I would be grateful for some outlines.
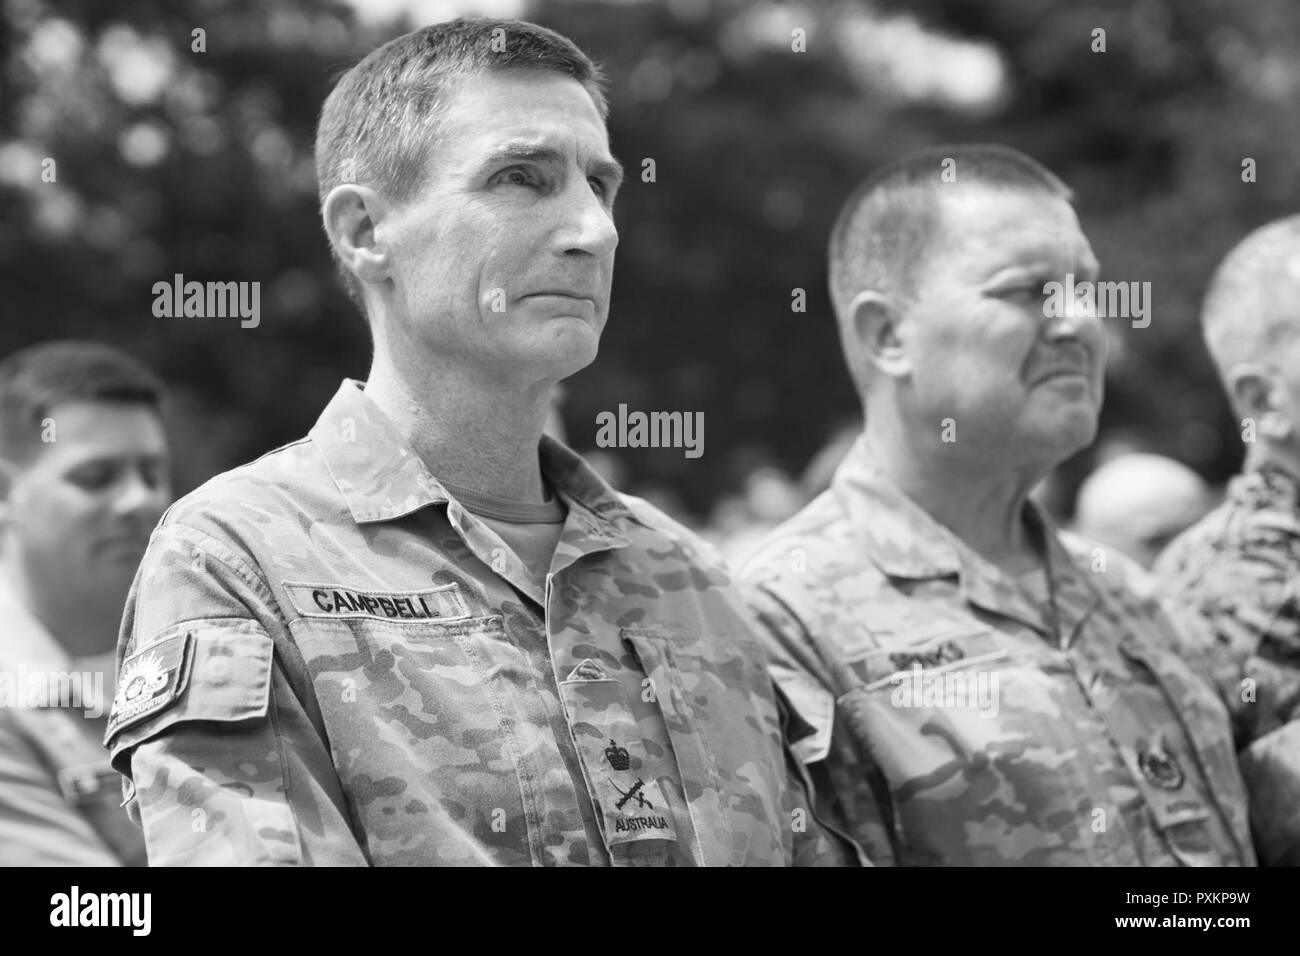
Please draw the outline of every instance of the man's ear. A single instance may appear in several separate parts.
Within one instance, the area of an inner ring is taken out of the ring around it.
[[[9,525],[13,515],[13,492],[17,475],[17,466],[6,458],[0,458],[0,529]]]
[[[911,371],[911,365],[898,334],[898,325],[902,315],[902,309],[895,299],[883,293],[872,291],[864,291],[857,294],[848,305],[855,348],[862,360],[884,374],[895,377],[906,375]]]
[[[388,247],[377,238],[377,227],[389,210],[389,205],[376,190],[356,184],[341,184],[332,189],[325,199],[322,209],[324,227],[331,244],[340,261],[363,282],[376,282],[388,277],[390,264]]]
[[[1239,413],[1257,422],[1257,432],[1278,441],[1285,440],[1293,433],[1294,425],[1288,419],[1284,410],[1282,385],[1273,369],[1257,363],[1242,363],[1232,368],[1228,376],[1229,392]]]

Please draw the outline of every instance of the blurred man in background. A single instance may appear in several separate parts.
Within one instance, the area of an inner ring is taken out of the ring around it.
[[[1173,459],[1149,453],[1125,453],[1105,461],[1090,473],[1080,487],[1075,504],[1074,529],[1081,536],[1098,544],[1115,548],[1147,569],[1173,538],[1206,514],[1213,505],[1213,495],[1207,483],[1193,470]]]
[[[1242,773],[1250,792],[1252,825],[1261,860],[1267,864],[1300,865],[1300,216],[1292,216],[1257,229],[1230,252],[1211,279],[1202,314],[1204,337],[1236,413],[1241,417],[1247,452],[1243,474],[1232,481],[1224,504],[1172,543],[1155,566],[1161,589],[1177,613],[1193,617],[1182,633],[1196,636],[1196,623],[1209,624],[1204,644],[1184,647],[1189,657],[1203,655],[1233,716]]]
[[[1254,859],[1226,710],[1188,668],[1163,648],[1171,624],[1156,605],[1133,592],[1122,557],[1098,563],[1092,548],[1062,536],[1028,495],[1050,470],[1094,439],[1102,399],[1105,335],[1096,314],[1080,307],[1049,316],[1046,285],[1069,276],[1094,281],[1099,268],[1062,182],[1028,157],[1000,146],[951,146],[914,153],[874,176],[846,202],[830,241],[830,286],[847,361],[863,402],[866,428],[826,492],[777,531],[741,570],[768,630],[773,669],[812,732],[794,744],[816,780],[831,780],[839,815],[874,862],[908,865],[1104,865],[1253,864]]]
[[[113,650],[127,592],[151,533],[170,497],[168,452],[160,410],[162,384],[144,366],[114,348],[89,342],[60,342],[28,348],[0,362],[0,863],[7,865],[137,865],[144,862],[144,841],[120,805],[120,787],[101,744],[113,690]]]
[[[151,863],[662,865],[782,864],[824,850],[786,766],[777,701],[743,599],[706,545],[644,502],[616,494],[571,450],[543,433],[556,383],[593,361],[608,310],[616,243],[613,208],[622,173],[610,154],[600,73],[567,38],[518,20],[460,20],[418,30],[375,50],[341,79],[322,110],[316,154],[324,226],[346,282],[369,319],[375,353],[367,382],[344,381],[308,437],[216,478],[172,507],[154,537],[129,600],[121,635],[122,677],[143,680],[139,694],[116,699],[107,737],[115,765],[134,783],[129,805],[142,821]]]

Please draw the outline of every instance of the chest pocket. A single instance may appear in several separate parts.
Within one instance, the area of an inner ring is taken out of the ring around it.
[[[570,863],[565,839],[547,839],[546,831],[584,832],[568,775],[559,781],[554,769],[565,765],[540,705],[527,656],[508,639],[501,616],[486,616],[445,623],[298,619],[291,626],[310,673],[337,770],[374,863],[458,865],[490,862],[514,865]]]
[[[638,718],[624,683],[612,677],[593,661],[587,658],[559,686],[584,776],[596,811],[597,823],[613,865],[664,866],[698,862],[695,842],[688,839],[686,858],[679,857],[677,819],[686,819],[683,792],[671,749],[663,745],[663,729],[655,715]]]
[[[1095,787],[1078,760],[1069,755],[1078,753],[1077,727],[1060,717],[1057,680],[1031,652],[1011,644],[1011,639],[973,620],[936,620],[909,633],[878,633],[873,644],[841,662],[838,679],[846,689],[837,699],[837,719],[866,768],[897,858],[905,865],[1004,865],[1008,863],[1046,864],[1087,860],[1091,840],[1076,806]],[[1008,832],[1015,832],[1015,854],[1007,855]]]
[[[141,831],[130,819],[122,805],[121,777],[111,766],[107,755],[88,732],[80,726],[83,718],[57,709],[15,709],[11,712],[48,765],[66,802],[78,811],[109,846],[125,866],[144,866],[146,861],[145,846]]]
[[[95,829],[112,848],[126,866],[146,866],[146,850],[141,830],[132,823],[121,803],[121,776],[111,767],[106,756],[103,760],[90,764],[64,768],[57,775],[58,784],[68,802],[90,820]]]
[[[744,654],[739,646],[724,636],[652,627],[624,627],[619,634],[639,659],[647,680],[644,694],[657,704],[680,774],[700,865],[780,865],[786,858],[781,797],[785,771],[775,708],[771,695],[762,693],[769,685],[759,651]]]
[[[1238,859],[1226,862],[1253,863],[1245,794],[1237,767],[1227,711],[1210,690],[1192,675],[1177,659],[1129,636],[1120,643],[1121,653],[1144,677],[1121,690],[1122,702],[1112,709],[1112,731],[1171,854],[1187,865],[1223,865],[1226,841],[1236,845]],[[1177,726],[1168,726],[1171,712],[1177,719]]]

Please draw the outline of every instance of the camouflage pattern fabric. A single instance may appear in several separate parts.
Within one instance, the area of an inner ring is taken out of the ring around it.
[[[1276,467],[1266,465],[1235,478],[1222,505],[1171,543],[1154,567],[1162,594],[1183,625],[1182,635],[1201,639],[1182,648],[1187,656],[1202,658],[1232,715],[1240,765],[1250,796],[1251,820],[1261,861],[1271,865],[1300,865],[1300,482]]]
[[[355,382],[346,381],[307,437],[212,480],[170,508],[154,535],[132,590],[121,632],[119,685],[106,740],[146,839],[151,864],[727,865],[837,862],[839,852],[816,825],[786,768],[777,702],[745,604],[708,547],[644,502],[618,496],[571,451],[546,437],[540,446],[542,470],[569,512],[551,568],[542,588],[492,530],[449,496]]]
[[[771,535],[740,570],[763,622],[774,674],[810,730],[794,747],[814,774],[830,781],[825,811],[849,829],[874,863],[909,865],[1253,865],[1243,786],[1236,767],[1226,711],[1211,690],[1169,651],[1171,624],[1154,602],[1138,597],[1127,581],[1134,570],[1120,557],[1058,534],[1032,505],[1026,520],[1045,540],[1051,574],[1018,579],[1000,573],[871,468],[861,440],[840,468],[830,489]]]
[[[146,861],[143,837],[121,807],[121,789],[100,743],[105,728],[107,699],[62,700],[49,699],[50,686],[40,692],[45,699],[29,698],[31,679],[53,673],[71,679],[75,664],[56,648],[55,641],[5,587],[0,587],[0,866],[104,866],[141,865]]]

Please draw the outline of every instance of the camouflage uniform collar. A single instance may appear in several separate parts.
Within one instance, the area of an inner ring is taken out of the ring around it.
[[[573,514],[575,507],[585,513],[587,526],[594,533],[600,534],[600,525],[629,519],[647,528],[652,528],[635,515],[626,505],[619,494],[577,453],[549,435],[543,434],[539,446],[540,463],[543,474]]]
[[[966,603],[1021,622],[1046,636],[1057,630],[1066,641],[1096,605],[1098,599],[1061,543],[1049,517],[1035,501],[1026,502],[1025,521],[1032,532],[1039,534],[1047,557],[1054,601],[1031,599],[1013,576],[1006,574],[977,553],[869,463],[864,440],[860,438],[836,473],[832,487],[841,498],[866,555],[885,574],[892,578],[920,580],[956,576]]]
[[[1272,462],[1264,462],[1231,480],[1229,496],[1233,499],[1256,508],[1278,508],[1288,511],[1300,510],[1300,480],[1282,467]]]
[[[364,382],[346,378],[308,434],[320,451],[332,478],[357,524],[401,518],[427,506],[455,500],[414,451],[404,444],[391,422],[364,393]],[[616,494],[576,453],[544,434],[539,447],[542,472],[571,510],[576,506],[584,513],[584,523],[594,535],[606,534],[598,525],[622,518],[636,519]]]
[[[963,564],[958,549],[959,539],[892,482],[870,464],[864,437],[860,436],[833,476],[832,489],[843,501],[855,532],[863,541],[868,557],[889,577],[923,579],[961,574]]]

